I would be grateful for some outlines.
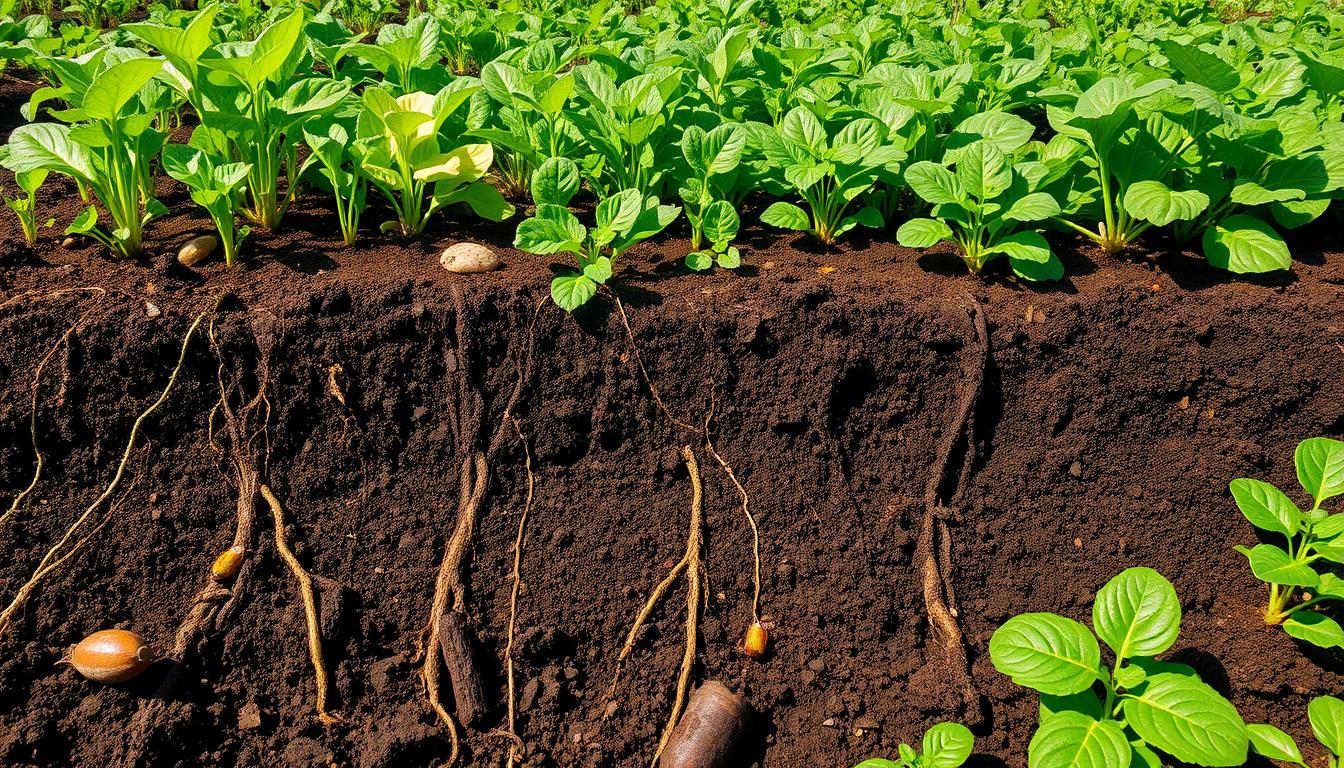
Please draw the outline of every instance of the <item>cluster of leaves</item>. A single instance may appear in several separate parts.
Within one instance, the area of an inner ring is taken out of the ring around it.
[[[1267,482],[1245,478],[1232,481],[1229,488],[1238,507],[1249,522],[1258,529],[1272,535],[1271,540],[1249,548],[1240,545],[1236,548],[1247,557],[1254,576],[1269,585],[1269,601],[1264,612],[1266,624],[1282,626],[1289,635],[1321,647],[1344,647],[1344,628],[1334,619],[1310,608],[1333,601],[1344,601],[1344,579],[1324,568],[1344,564],[1344,513],[1329,513],[1322,505],[1344,494],[1344,442],[1327,438],[1312,438],[1298,444],[1294,457],[1298,481],[1312,503],[1304,512],[1287,494]]]
[[[1026,613],[1010,619],[992,634],[989,649],[993,665],[1016,683],[1040,692],[1040,725],[1029,745],[1029,760],[1033,768],[1113,768],[1117,766],[1162,766],[1158,751],[1185,763],[1206,766],[1240,766],[1246,762],[1250,741],[1247,726],[1233,705],[1185,665],[1156,659],[1176,642],[1181,620],[1181,605],[1172,584],[1149,567],[1124,570],[1097,592],[1092,612],[1094,632],[1078,621],[1052,613]],[[1112,664],[1103,664],[1098,638],[1113,652]]]
[[[488,9],[477,0],[425,0],[402,12],[384,0],[228,0],[193,11],[155,4],[142,22],[114,25],[14,18],[16,0],[0,0],[0,60],[20,62],[50,82],[26,110],[33,119],[43,107],[70,127],[65,143],[79,147],[36,161],[28,139],[10,146],[9,167],[72,175],[113,221],[100,229],[97,212],[80,226],[129,256],[138,250],[143,222],[159,213],[152,186],[160,170],[185,182],[222,228],[235,218],[273,230],[306,187],[318,187],[334,201],[346,242],[355,241],[370,187],[393,208],[397,232],[419,234],[434,213],[450,205],[495,220],[513,213],[503,196],[526,199],[537,170],[556,157],[572,161],[584,191],[599,199],[681,200],[692,240],[688,268],[733,268],[742,262],[736,241],[749,195],[773,198],[759,219],[831,243],[857,226],[890,232],[912,248],[951,241],[972,272],[1001,255],[1023,280],[1055,280],[1065,271],[1046,239],[1050,232],[1081,232],[1112,253],[1159,229],[1178,239],[1199,241],[1211,265],[1242,273],[1290,268],[1292,258],[1281,232],[1318,219],[1344,190],[1344,16],[1324,0],[1295,0],[1272,15],[1225,19],[1219,9],[1195,0],[1104,0],[1077,14],[1066,0],[945,2],[910,0],[865,9],[858,0],[810,4],[757,0],[660,0],[633,13],[621,4],[561,0]],[[80,110],[93,79],[131,59],[146,60],[115,71],[149,73],[111,119]],[[160,158],[156,144],[185,117],[199,123],[183,151]],[[96,123],[111,120],[119,135],[98,139]],[[80,161],[80,152],[99,155],[102,169]],[[114,0],[83,0],[104,9]]]
[[[865,760],[853,768],[959,768],[970,758],[975,740],[969,729],[959,723],[940,723],[931,727],[925,734],[918,749],[902,742],[898,748],[898,758],[894,760],[879,758]]]

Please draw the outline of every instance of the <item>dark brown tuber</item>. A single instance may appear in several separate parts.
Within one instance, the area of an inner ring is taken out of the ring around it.
[[[750,707],[744,698],[717,681],[707,681],[691,695],[686,710],[672,734],[659,762],[659,768],[727,768],[729,759],[735,754],[738,742],[745,731],[750,714]]]

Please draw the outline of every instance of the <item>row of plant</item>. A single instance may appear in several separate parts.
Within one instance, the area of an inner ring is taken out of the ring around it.
[[[1251,752],[1285,765],[1308,766],[1292,736],[1269,724],[1247,724],[1234,706],[1188,665],[1156,658],[1174,647],[1183,613],[1173,585],[1152,568],[1136,567],[1123,571],[1097,592],[1092,608],[1092,628],[1056,613],[1027,613],[1013,617],[995,631],[988,647],[993,666],[1013,681],[1040,694],[1040,723],[1029,745],[1030,768],[1160,768],[1174,760],[1198,766],[1244,766]],[[1237,479],[1229,486],[1238,508],[1256,528],[1287,544],[1262,543],[1251,549],[1237,548],[1249,557],[1254,576],[1270,585],[1270,600],[1263,613],[1267,624],[1280,625],[1295,638],[1322,647],[1344,647],[1344,631],[1334,619],[1309,609],[1344,597],[1344,581],[1323,567],[1344,564],[1344,512],[1328,513],[1323,504],[1344,495],[1344,441],[1316,437],[1298,444],[1294,467],[1311,506],[1304,512],[1284,492],[1261,480]],[[963,726],[943,723],[928,732],[919,751],[902,744],[898,760],[870,759],[855,768],[958,768],[972,755],[973,735]],[[1314,735],[1327,751],[1327,768],[1344,765],[1344,701],[1328,695],[1311,700],[1307,711]],[[1109,663],[1102,655],[1102,644],[1111,652]]]
[[[760,220],[832,243],[856,226],[894,230],[897,241],[916,249],[952,241],[973,273],[1000,255],[1025,280],[1056,280],[1065,270],[1042,231],[1078,232],[1115,254],[1153,230],[1200,243],[1210,264],[1241,273],[1288,269],[1292,258],[1279,231],[1316,220],[1344,190],[1344,16],[1321,6],[1286,19],[1252,18],[1229,24],[1197,11],[1121,33],[1084,19],[1064,26],[1013,14],[998,2],[949,10],[946,4],[911,0],[857,17],[760,25],[753,1],[716,0],[705,8],[668,0],[633,16],[616,7],[559,7],[548,13],[423,12],[368,39],[329,14],[277,6],[256,38],[239,38],[238,4],[213,4],[198,11],[158,10],[146,21],[121,25],[87,53],[71,57],[46,53],[37,21],[10,23],[3,37],[22,36],[3,51],[46,78],[23,111],[33,122],[14,131],[0,161],[19,175],[20,198],[12,203],[30,237],[38,224],[34,192],[47,172],[71,176],[93,204],[68,227],[127,257],[141,252],[145,224],[166,212],[154,193],[161,172],[186,185],[216,223],[231,265],[251,225],[276,229],[295,198],[313,188],[335,205],[347,244],[358,238],[370,188],[394,214],[381,228],[417,235],[437,211],[450,207],[500,221],[516,212],[507,200],[533,196],[537,214],[520,225],[516,246],[534,253],[572,253],[581,271],[556,282],[555,301],[572,310],[609,278],[621,252],[685,214],[693,242],[688,267],[737,266],[741,206],[752,194],[773,198]],[[567,208],[578,193],[597,200],[594,226],[584,227]],[[171,130],[195,122],[186,144],[168,143]]]

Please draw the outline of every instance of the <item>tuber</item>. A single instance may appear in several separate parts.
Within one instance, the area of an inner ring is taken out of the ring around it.
[[[138,675],[159,657],[140,634],[128,630],[110,629],[94,632],[72,647],[62,662],[71,664],[81,675],[90,680],[106,684],[125,682]]]
[[[745,699],[717,681],[707,681],[691,695],[686,710],[672,734],[661,756],[658,768],[726,768],[736,751],[737,742],[745,731],[751,710]]]
[[[231,581],[238,573],[243,563],[245,552],[243,547],[235,545],[230,547],[219,554],[211,566],[211,572],[214,580],[221,583]]]
[[[765,655],[768,645],[768,633],[766,627],[759,621],[754,621],[748,629],[743,644],[743,652],[752,659],[758,659]]]

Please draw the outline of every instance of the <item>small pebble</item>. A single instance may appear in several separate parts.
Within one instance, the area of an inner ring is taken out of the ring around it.
[[[61,248],[68,250],[73,250],[80,247],[80,240],[73,236],[66,236],[61,243]]]
[[[147,301],[145,304],[146,315],[151,318],[155,318],[161,316],[161,311],[159,307],[153,303]]]
[[[458,274],[469,274],[489,272],[500,268],[503,264],[501,259],[490,248],[474,243],[464,242],[451,245],[443,251],[440,260],[441,264],[446,270]]]
[[[206,260],[214,251],[218,245],[218,239],[212,235],[201,235],[186,242],[178,252],[176,259],[182,266],[192,267]]]

